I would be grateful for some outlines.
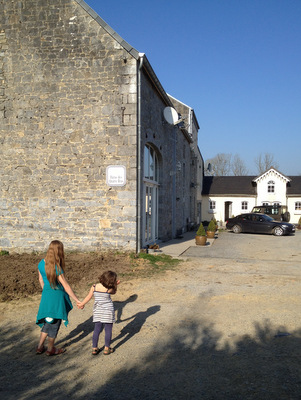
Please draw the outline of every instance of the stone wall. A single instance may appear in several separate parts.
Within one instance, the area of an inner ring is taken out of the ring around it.
[[[43,250],[52,239],[61,239],[68,249],[106,249],[111,248],[136,249],[136,185],[137,61],[73,0],[19,1],[0,1],[0,141],[1,145],[0,170],[1,177],[0,214],[0,248],[17,251]],[[126,185],[118,187],[106,185],[106,168],[110,165],[124,165],[126,169]]]
[[[160,222],[158,235],[161,240],[166,240],[181,234],[187,230],[187,224],[191,217],[191,189],[190,185],[193,174],[191,169],[192,163],[190,144],[179,127],[168,124],[163,117],[163,110],[167,105],[154,88],[150,80],[144,74],[142,82],[142,141],[141,145],[143,150],[144,144],[149,144],[155,149],[158,156],[160,164],[159,213],[158,218]]]

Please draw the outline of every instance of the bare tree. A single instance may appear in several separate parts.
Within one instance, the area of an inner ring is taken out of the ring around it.
[[[263,173],[272,167],[278,169],[278,163],[274,160],[274,156],[273,155],[269,153],[264,153],[266,154],[260,154],[254,159],[258,172],[259,175]]]
[[[205,171],[205,175],[210,176],[226,176],[230,175],[231,167],[231,154],[219,153],[214,157],[210,159],[206,160],[205,165],[208,167]],[[212,166],[208,168],[209,165]]]
[[[231,165],[231,169],[234,176],[244,176],[248,174],[248,171],[243,160],[240,158],[238,154],[236,154],[233,158]]]

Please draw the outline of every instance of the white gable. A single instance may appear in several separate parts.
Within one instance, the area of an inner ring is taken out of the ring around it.
[[[270,204],[278,203],[282,205],[286,205],[286,197],[287,183],[291,180],[273,168],[272,168],[267,171],[252,181],[257,182],[257,205],[262,205],[263,203]]]
[[[264,180],[269,177],[274,176],[276,176],[281,179],[286,183],[292,180],[290,179],[276,170],[277,169],[271,168],[270,169],[266,171],[266,172],[259,176],[255,179],[253,181],[257,183],[262,180]]]

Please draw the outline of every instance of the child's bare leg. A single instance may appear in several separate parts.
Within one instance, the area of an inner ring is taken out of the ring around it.
[[[43,346],[46,339],[48,335],[48,333],[41,332],[39,343],[38,347],[40,350]]]
[[[48,335],[49,334],[45,332],[41,332],[38,346],[36,349],[36,354],[40,354],[45,353],[43,352],[47,349],[45,349],[44,343]]]
[[[54,345],[55,338],[48,338],[48,341],[47,350],[50,351],[53,349]]]

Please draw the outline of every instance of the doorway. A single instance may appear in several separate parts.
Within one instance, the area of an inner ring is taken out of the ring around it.
[[[232,215],[232,202],[228,201],[226,202],[225,203],[225,216],[224,221],[227,221]]]

